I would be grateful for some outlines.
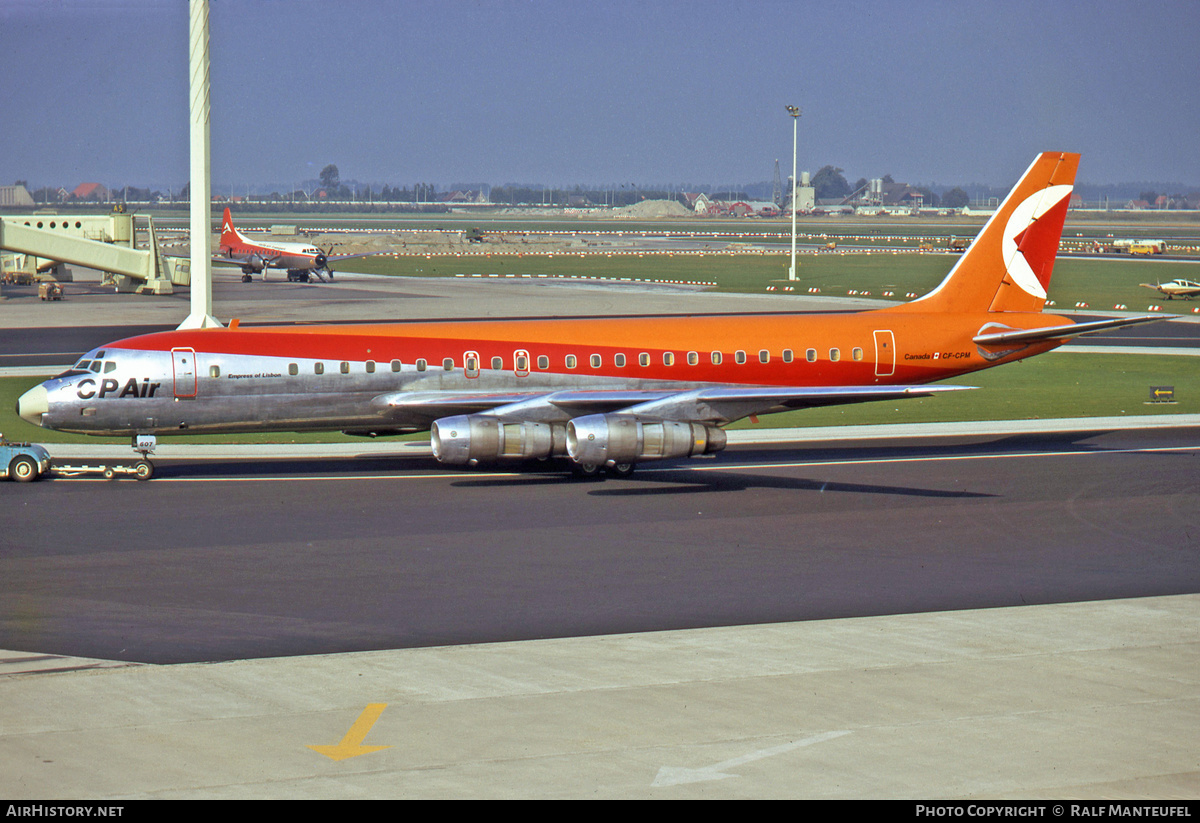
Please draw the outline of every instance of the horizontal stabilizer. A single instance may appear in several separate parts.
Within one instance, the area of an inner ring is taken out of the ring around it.
[[[1027,330],[1014,329],[987,333],[976,335],[973,339],[976,344],[985,346],[1067,339],[1113,328],[1159,320],[1171,319],[1171,315],[1148,315],[1129,318],[1119,318],[1110,320],[1075,323],[1059,326]]]

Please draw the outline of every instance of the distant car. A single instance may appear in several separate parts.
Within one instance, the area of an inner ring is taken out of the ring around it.
[[[0,435],[0,478],[8,477],[20,482],[31,482],[47,471],[50,466],[50,456],[47,450],[40,445],[27,443],[11,443],[3,439],[3,435]]]

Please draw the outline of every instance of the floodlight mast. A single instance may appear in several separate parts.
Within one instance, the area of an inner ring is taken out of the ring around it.
[[[209,60],[209,15],[208,0],[191,0],[189,10],[190,136],[190,290],[190,313],[179,328],[199,328],[218,327],[222,325],[212,314],[211,265],[211,216]]]
[[[792,281],[796,280],[796,202],[797,168],[797,144],[798,120],[801,115],[801,109],[791,104],[785,107],[793,119],[793,171],[791,182],[790,202],[791,206],[791,260],[788,279]]]

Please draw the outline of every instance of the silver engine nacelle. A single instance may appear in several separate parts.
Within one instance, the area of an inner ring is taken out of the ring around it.
[[[480,415],[458,415],[437,420],[431,425],[431,444],[434,456],[441,462],[453,465],[474,465],[480,462],[507,458],[516,459],[532,459],[566,455],[566,427],[560,423],[544,423],[528,421],[507,422],[497,418]]]
[[[588,465],[612,465],[667,458],[684,457],[717,452],[725,448],[727,441],[726,433],[718,427],[692,422],[670,421],[641,422],[632,417],[616,414],[595,414],[576,418],[567,423],[567,452],[576,463]]]

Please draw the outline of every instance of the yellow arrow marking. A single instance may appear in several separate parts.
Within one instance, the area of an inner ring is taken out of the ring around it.
[[[335,745],[308,745],[307,747],[336,761],[340,761],[361,755],[389,748],[392,746],[363,746],[362,742],[388,704],[374,703],[367,706],[340,742]]]

